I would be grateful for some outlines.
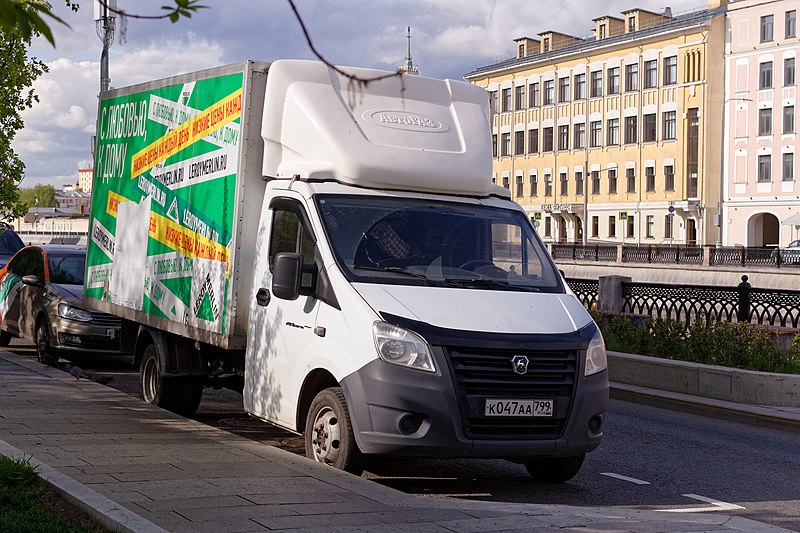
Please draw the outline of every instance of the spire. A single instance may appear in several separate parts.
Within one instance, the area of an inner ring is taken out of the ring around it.
[[[407,28],[407,37],[408,41],[407,48],[407,54],[405,60],[403,64],[399,65],[398,69],[402,72],[415,75],[419,73],[418,66],[413,65],[411,54],[411,38],[410,25]]]

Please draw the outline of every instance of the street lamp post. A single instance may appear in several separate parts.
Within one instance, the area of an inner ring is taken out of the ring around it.
[[[117,0],[94,0],[94,18],[96,22],[96,32],[101,41],[103,46],[101,54],[100,71],[100,91],[104,92],[108,90],[110,86],[109,64],[109,50],[113,42],[115,31],[115,18],[113,15],[117,7]]]

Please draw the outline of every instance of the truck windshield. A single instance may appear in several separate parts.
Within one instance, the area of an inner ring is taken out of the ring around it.
[[[427,285],[484,289],[564,293],[560,276],[526,217],[521,211],[467,203],[447,203],[417,199],[365,196],[319,195],[317,201],[324,228],[339,266],[350,281],[387,284]]]

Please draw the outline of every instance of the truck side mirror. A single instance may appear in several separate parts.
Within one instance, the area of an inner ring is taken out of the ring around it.
[[[34,286],[39,286],[43,285],[43,284],[38,276],[34,275],[30,274],[32,275],[26,275],[22,277],[22,282],[27,285]]]
[[[302,274],[303,259],[301,253],[289,252],[281,252],[276,255],[274,262],[273,269],[272,292],[275,297],[286,300],[293,300],[297,299],[300,293],[300,289]]]

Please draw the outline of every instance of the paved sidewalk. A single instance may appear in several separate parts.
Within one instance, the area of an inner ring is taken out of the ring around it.
[[[177,532],[326,531],[470,532],[489,531],[611,531],[674,532],[707,531],[776,532],[785,530],[740,517],[711,514],[680,516],[659,512],[621,509],[448,500],[419,499],[369,481],[328,468],[302,457],[174,415],[114,389],[88,381],[77,381],[69,374],[0,350],[0,455],[29,458],[41,476],[71,500],[113,530],[137,532],[173,531]]]

